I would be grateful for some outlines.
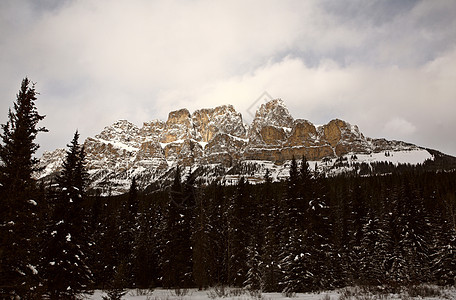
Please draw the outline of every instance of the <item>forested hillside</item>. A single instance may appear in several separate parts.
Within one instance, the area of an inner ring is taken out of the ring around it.
[[[110,198],[90,198],[87,202],[93,232],[94,248],[98,249],[98,265],[93,268],[96,286],[102,287],[109,283],[116,270],[122,270],[126,286],[203,287],[218,285],[240,286],[267,291],[287,291],[291,292],[314,291],[352,285],[387,285],[393,287],[429,282],[445,285],[453,283],[456,272],[456,198],[456,173],[411,172],[397,175],[358,177],[313,178],[304,161],[292,168],[287,182],[252,185],[242,179],[236,186],[213,185],[198,188],[193,185],[191,173],[181,181],[177,171],[175,183],[167,190],[146,195],[136,192],[133,185],[129,195]]]
[[[179,164],[168,171],[172,182],[157,189],[139,190],[134,176],[129,191],[125,195],[105,197],[89,193],[84,148],[76,131],[64,155],[62,169],[51,182],[34,180],[32,174],[39,171],[38,161],[34,156],[39,146],[35,141],[37,133],[47,131],[37,125],[45,117],[38,114],[35,103],[37,93],[32,82],[25,78],[6,124],[2,125],[0,152],[0,222],[0,294],[2,298],[20,297],[24,299],[74,299],[94,289],[108,290],[114,300],[127,288],[148,288],[153,287],[178,288],[220,286],[234,286],[256,291],[273,291],[291,295],[296,292],[317,291],[353,285],[377,286],[384,285],[393,290],[420,283],[453,284],[456,276],[456,171],[444,171],[434,164],[435,172],[421,166],[372,164],[367,172],[346,173],[342,176],[326,177],[310,168],[305,157],[291,160],[288,177],[273,183],[269,169],[265,172],[263,184],[252,184],[243,176],[233,185],[225,185],[224,181],[214,181],[208,185],[196,180],[199,175],[198,170],[182,172]],[[377,175],[376,169],[386,168],[389,174]]]

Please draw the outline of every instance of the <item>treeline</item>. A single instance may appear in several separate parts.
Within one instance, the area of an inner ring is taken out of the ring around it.
[[[113,274],[121,270],[125,286],[146,288],[151,286],[176,287],[205,287],[219,285],[237,286],[266,291],[302,292],[356,285],[387,285],[393,287],[423,283],[454,284],[456,273],[456,173],[419,172],[395,175],[364,177],[314,178],[304,158],[299,166],[294,160],[288,181],[273,184],[267,175],[265,184],[253,185],[241,178],[236,186],[225,186],[215,183],[209,186],[196,188],[192,182],[192,175],[188,173],[182,181],[178,170],[173,184],[168,190],[146,195],[138,194],[133,186],[129,195],[109,198],[93,198],[89,206],[98,214],[92,214],[96,243],[101,255],[97,259],[101,268],[93,268],[97,287],[107,287]]]
[[[356,285],[387,285],[393,288],[421,283],[453,284],[456,274],[456,172],[429,172],[416,169],[384,176],[320,178],[310,170],[305,158],[292,161],[289,177],[286,181],[273,183],[267,171],[264,184],[253,185],[241,177],[237,184],[228,186],[221,183],[201,186],[196,183],[197,174],[174,169],[174,180],[167,189],[148,193],[139,191],[134,178],[128,194],[115,197],[103,197],[86,193],[87,175],[84,165],[84,148],[79,144],[77,131],[69,144],[62,172],[51,185],[43,186],[31,178],[38,162],[32,157],[39,146],[33,142],[37,133],[46,130],[36,126],[43,117],[36,112],[34,87],[25,79],[1,136],[0,159],[1,222],[0,227],[0,291],[3,298],[18,296],[25,298],[75,299],[94,288],[109,290],[114,297],[122,294],[126,287],[146,288],[159,286],[167,288],[206,287],[220,285],[235,286],[264,291],[281,291],[287,294]]]

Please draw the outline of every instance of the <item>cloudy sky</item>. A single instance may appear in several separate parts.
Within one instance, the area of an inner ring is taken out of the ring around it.
[[[42,151],[64,146],[70,141],[75,130],[79,129],[82,137],[93,136],[118,119],[127,119],[140,127],[145,120],[166,119],[169,111],[185,107],[190,110],[232,103],[248,124],[252,119],[251,114],[263,100],[255,101],[265,92],[276,98],[282,98],[295,118],[305,118],[316,124],[324,124],[337,117],[357,125],[366,136],[402,140],[456,155],[456,2],[452,0],[412,1],[405,0],[301,1],[214,1],[210,0],[170,1],[131,0],[127,1],[74,0],[1,0],[0,8],[0,123],[6,123],[8,109],[14,101],[22,79],[27,76],[34,82],[40,95],[37,102],[39,112],[48,115],[43,123],[51,132],[39,136]]]

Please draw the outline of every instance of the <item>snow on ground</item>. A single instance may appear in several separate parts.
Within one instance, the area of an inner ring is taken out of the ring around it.
[[[174,290],[167,290],[157,289],[147,295],[138,295],[137,290],[131,290],[121,299],[130,300],[128,299],[140,300],[144,300],[148,299],[153,300],[219,300],[227,299],[240,300],[277,300],[281,299],[306,300],[323,300],[323,297],[327,294],[329,295],[331,300],[335,300],[339,298],[339,295],[334,291],[326,293],[316,294],[296,294],[296,296],[292,298],[288,298],[279,293],[262,293],[263,298],[251,296],[247,293],[243,295],[219,298],[210,298],[210,290],[200,291],[193,289],[189,290],[188,294],[183,296],[177,295]],[[100,291],[96,291],[89,299],[97,300],[101,300],[102,296],[106,296],[106,293]]]
[[[337,300],[341,298],[345,300],[358,299],[380,299],[391,300],[414,299],[426,300],[447,299],[456,299],[456,289],[454,288],[447,288],[442,290],[442,296],[438,297],[410,297],[404,294],[403,295],[393,294],[379,296],[380,298],[370,295],[365,295],[365,297],[340,297],[343,293],[342,290],[338,291],[330,291],[318,293],[297,293],[291,297],[287,297],[280,293],[262,293],[261,296],[255,295],[251,295],[247,292],[237,296],[219,297],[214,297],[215,295],[211,289],[200,291],[191,288],[185,295],[179,295],[173,290],[157,289],[153,291],[141,290],[129,290],[125,296],[121,299],[130,300],[132,299],[137,300],[222,300],[226,299],[241,300]],[[96,292],[87,299],[94,300],[102,300],[102,297],[107,295],[102,291],[94,291]]]
[[[386,162],[390,162],[396,165],[400,163],[405,165],[405,163],[415,165],[420,164],[429,159],[433,159],[433,157],[427,150],[421,149],[416,150],[394,151],[384,151],[376,153],[368,154],[357,154],[358,161],[365,162],[379,162],[383,161]],[[384,154],[390,155],[388,156]]]

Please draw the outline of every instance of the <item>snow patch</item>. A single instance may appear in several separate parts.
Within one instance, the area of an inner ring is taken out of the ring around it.
[[[35,266],[34,266],[30,264],[28,264],[27,267],[31,270],[34,275],[38,274],[38,271]]]

